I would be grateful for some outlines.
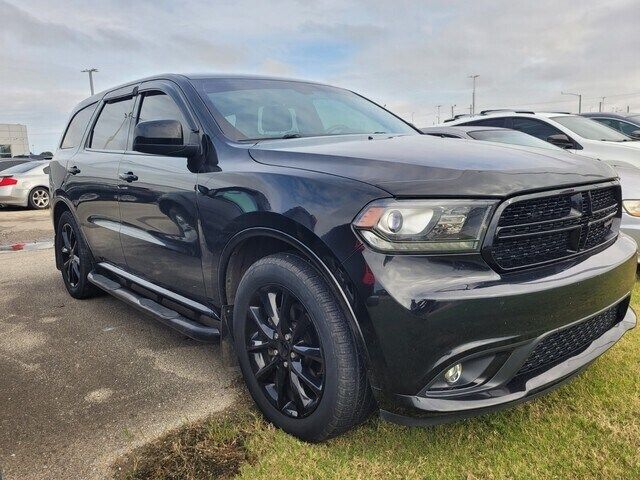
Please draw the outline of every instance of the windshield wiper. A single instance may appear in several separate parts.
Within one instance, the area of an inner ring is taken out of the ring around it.
[[[302,135],[298,133],[289,133],[282,136],[281,139],[302,138]]]

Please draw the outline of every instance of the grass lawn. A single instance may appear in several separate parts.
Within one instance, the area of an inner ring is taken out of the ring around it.
[[[358,478],[367,479],[390,478],[451,478],[474,479],[501,478],[586,478],[640,479],[640,328],[636,328],[574,381],[550,394],[509,410],[451,424],[427,428],[404,428],[373,418],[357,429],[341,437],[319,445],[306,444],[266,424],[247,401],[238,405],[235,410],[194,425],[188,425],[150,445],[141,448],[119,463],[118,477],[135,479],[240,477],[248,479],[321,478]],[[640,313],[640,282],[635,286],[633,306]]]

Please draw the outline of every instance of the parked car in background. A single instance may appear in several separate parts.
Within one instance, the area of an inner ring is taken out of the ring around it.
[[[562,148],[587,157],[611,161],[622,161],[640,168],[640,142],[592,119],[566,113],[520,111],[488,110],[471,117],[462,117],[445,122],[447,126],[461,125],[466,126],[487,126],[508,128],[524,132]]]
[[[596,113],[583,113],[582,116],[593,119],[630,137],[636,139],[640,139],[640,114],[621,114],[606,112],[600,112]]]
[[[579,374],[637,323],[629,302],[636,275],[636,244],[619,230],[622,207],[619,180],[611,166],[573,155],[538,154],[494,144],[428,137],[380,106],[348,90],[305,81],[226,75],[164,75],[131,82],[84,100],[74,110],[51,165],[56,265],[71,297],[88,298],[101,289],[188,336],[209,342],[222,337],[241,370],[248,390],[265,417],[283,430],[309,441],[321,441],[351,429],[377,408],[386,419],[407,424],[434,424],[506,407],[547,392]]]
[[[50,203],[48,167],[50,161],[29,161],[9,168],[0,172],[0,204],[21,206],[28,207],[35,209],[44,209],[48,208]]]
[[[0,160],[0,171],[2,171],[17,165],[23,164],[32,161],[28,157],[26,158],[12,158]]]
[[[420,130],[425,134],[445,138],[453,138],[486,141],[512,145],[558,151],[563,150],[550,143],[523,132],[506,128],[498,127],[476,126],[463,126],[443,127],[435,126],[433,127],[425,127]]]
[[[622,188],[623,208],[621,226],[621,231],[630,236],[640,245],[640,170],[634,167],[622,166],[615,166],[616,171],[618,172]]]
[[[481,127],[456,126],[452,127],[426,127],[421,129],[423,133],[444,138],[452,138],[474,140],[507,144],[511,147],[528,149],[544,155],[546,150],[554,150],[554,156],[562,155],[563,150],[554,145],[522,132],[496,127]],[[610,162],[619,175],[622,187],[623,208],[621,226],[621,231],[633,238],[640,247],[640,170],[622,162]],[[571,154],[565,150],[566,154]]]

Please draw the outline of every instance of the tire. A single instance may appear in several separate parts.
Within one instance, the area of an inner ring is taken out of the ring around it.
[[[49,190],[43,187],[36,187],[30,191],[28,199],[28,204],[31,209],[36,209],[40,210],[49,208],[50,203],[50,199]]]
[[[97,287],[89,282],[87,277],[94,267],[94,263],[90,252],[80,232],[74,217],[68,210],[62,213],[56,227],[56,240],[55,242],[56,254],[60,256],[62,277],[66,288],[69,294],[76,299],[86,299],[97,295],[101,292]]]
[[[287,253],[279,253],[261,259],[249,267],[241,280],[236,293],[233,320],[234,343],[241,370],[250,394],[266,418],[276,426],[301,439],[312,442],[319,442],[343,433],[363,421],[371,412],[374,402],[366,374],[363,355],[341,305],[327,283],[317,270],[299,256]]]

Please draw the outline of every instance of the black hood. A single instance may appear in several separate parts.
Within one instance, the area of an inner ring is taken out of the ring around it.
[[[256,161],[271,165],[297,168],[342,176],[371,184],[383,189],[396,196],[447,196],[504,197],[518,193],[591,183],[614,179],[618,176],[611,167],[601,162],[563,152],[535,152],[499,145],[459,139],[447,139],[418,134],[398,136],[378,135],[353,135],[262,141],[250,148],[250,153]]]

